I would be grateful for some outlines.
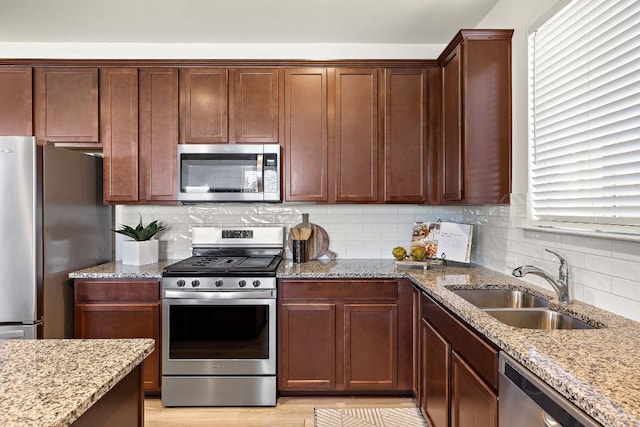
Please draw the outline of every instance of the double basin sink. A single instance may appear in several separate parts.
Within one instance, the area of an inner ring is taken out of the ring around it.
[[[507,289],[454,289],[449,290],[500,321],[510,326],[521,328],[550,330],[557,329],[595,329],[595,327],[562,313],[549,308],[549,302],[545,299],[524,291]]]

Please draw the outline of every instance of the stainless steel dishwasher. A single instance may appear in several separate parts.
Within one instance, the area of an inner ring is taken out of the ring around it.
[[[501,352],[499,359],[499,427],[555,427],[559,426],[568,427],[588,427],[602,426],[549,386],[511,357]]]

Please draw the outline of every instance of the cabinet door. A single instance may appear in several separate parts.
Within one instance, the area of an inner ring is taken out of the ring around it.
[[[461,52],[463,64],[462,84],[464,96],[464,151],[465,160],[464,181],[464,194],[465,204],[502,204],[509,203],[511,188],[511,81],[510,38],[498,38],[486,40],[465,40]]]
[[[142,365],[144,386],[146,391],[160,391],[160,352],[159,303],[151,303],[145,304],[137,303],[135,304],[76,304],[75,311],[75,337],[96,339],[111,338],[151,338],[156,340],[155,350],[146,358]]]
[[[330,91],[335,105],[335,115],[333,129],[331,157],[333,164],[333,171],[331,175],[334,181],[335,200],[339,202],[374,202],[378,200],[378,158],[380,145],[378,127],[378,88],[377,69],[335,69],[334,89]]]
[[[32,69],[29,67],[0,67],[0,110],[0,135],[9,136],[28,136],[33,135],[32,110]]]
[[[109,68],[100,70],[100,140],[102,141],[104,162],[103,168],[104,182],[104,202],[133,202],[138,201],[138,70],[134,68]]]
[[[331,390],[336,388],[336,368],[335,364],[336,352],[336,305],[331,303],[282,303],[279,316],[280,324],[279,384],[280,390]]]
[[[229,113],[229,99],[228,86],[229,74],[227,68],[194,68],[194,69],[180,69],[180,124],[181,128],[180,143],[229,143],[228,117]]]
[[[422,400],[421,348],[420,344],[421,334],[420,292],[412,285],[408,283],[406,285],[411,287],[411,299],[412,321],[412,375],[412,391],[418,405]]]
[[[159,68],[157,69],[141,69],[140,74],[140,157],[139,163],[140,171],[140,200],[149,201],[177,201],[177,173],[178,113],[178,70],[174,68]]]
[[[231,98],[235,101],[231,104],[232,110],[230,116],[230,130],[233,134],[229,141],[240,143],[278,143],[279,113],[279,73],[277,69],[235,69],[233,73],[233,89]]]
[[[328,196],[327,94],[327,74],[326,69],[319,68],[315,69],[302,68],[285,70],[285,99],[284,103],[285,115],[284,148],[285,160],[285,201],[305,201],[328,202]]]
[[[426,320],[422,318],[421,325],[421,356],[422,394],[421,409],[424,415],[429,420],[431,427],[448,427],[449,423],[450,387],[451,346]]]
[[[451,201],[461,201],[463,197],[463,144],[461,126],[461,70],[460,45],[446,58],[443,64],[443,136],[441,168],[442,191],[441,200],[446,202]]]
[[[397,304],[359,304],[344,304],[344,381],[345,389],[352,390],[373,390],[377,389],[392,390],[397,389],[397,360],[398,348],[397,319],[398,309]]]
[[[498,398],[495,394],[482,380],[464,360],[454,351],[452,357],[452,371],[451,376],[452,388],[451,427],[498,427]]]
[[[92,143],[99,143],[98,108],[98,68],[83,68],[62,67],[58,68],[35,68],[34,92],[35,100],[34,111],[36,136],[53,142]]]
[[[385,69],[384,126],[385,132],[384,145],[384,188],[383,193],[385,202],[401,202],[422,203],[427,200],[427,160],[426,129],[427,69]]]

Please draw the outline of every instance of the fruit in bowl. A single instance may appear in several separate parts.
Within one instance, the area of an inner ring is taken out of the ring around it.
[[[395,247],[392,251],[393,256],[398,260],[402,260],[406,258],[407,257],[407,253],[405,249],[402,247],[398,247]]]

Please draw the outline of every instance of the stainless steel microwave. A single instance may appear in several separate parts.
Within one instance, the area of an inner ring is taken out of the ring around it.
[[[178,200],[186,203],[207,202],[251,202],[255,201],[274,202],[281,202],[280,165],[280,146],[276,144],[179,144],[177,156],[178,168]]]

